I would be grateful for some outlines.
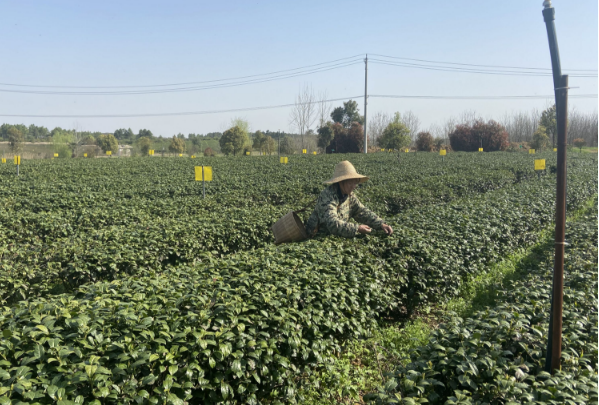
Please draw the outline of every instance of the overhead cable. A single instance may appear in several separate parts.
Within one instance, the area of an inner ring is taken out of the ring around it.
[[[295,103],[286,104],[219,110],[192,111],[184,112],[133,114],[87,114],[75,115],[71,114],[59,115],[53,114],[49,115],[35,114],[8,114],[0,113],[0,116],[6,117],[35,118],[121,118],[144,117],[180,116],[193,115],[201,115],[225,113],[262,110],[292,107]],[[507,96],[424,96],[402,95],[369,95],[369,98],[429,99],[430,100],[486,100],[509,99],[552,99],[554,95]],[[320,102],[328,102],[349,100],[362,98],[363,94],[358,96],[337,98],[319,101]],[[580,95],[569,95],[570,98],[597,98],[598,94],[582,94]]]
[[[429,70],[453,72],[470,73],[494,75],[513,76],[538,76],[543,77],[552,76],[552,72],[536,72],[512,70],[489,70],[469,68],[465,68],[446,66],[440,66],[420,64],[404,62],[397,62],[374,58],[369,58],[369,62],[372,61],[372,63],[393,66]],[[570,77],[597,77],[597,74],[585,73],[581,73],[577,74],[571,74]]]
[[[262,78],[258,78],[234,82],[207,85],[202,86],[179,87],[164,89],[134,90],[100,91],[67,91],[45,90],[0,89],[0,92],[13,93],[38,94],[57,95],[132,95],[196,91],[220,88],[225,88],[236,87],[251,84],[261,83],[312,74],[346,67],[363,63],[361,59],[360,60],[343,62],[336,64],[293,73],[286,73]]]
[[[498,65],[494,65],[474,64],[453,62],[437,61],[430,60],[409,58],[383,55],[379,54],[371,54],[369,55],[393,59],[412,61],[423,62],[437,64],[444,64],[464,66],[469,66],[483,68],[515,69],[524,70],[531,70],[546,71],[550,72],[553,70],[550,68],[524,67],[512,66]],[[569,71],[573,71],[597,73],[597,69],[563,69]]]

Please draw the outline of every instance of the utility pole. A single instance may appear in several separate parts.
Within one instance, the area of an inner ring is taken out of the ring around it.
[[[554,85],[554,89],[558,88],[562,78],[561,69],[561,64],[554,21],[555,11],[551,4],[551,0],[545,0],[543,3],[544,8],[543,13],[544,20],[546,25],[551,59]],[[557,114],[559,114],[559,107],[557,104],[559,101],[556,94],[556,117],[558,122]],[[552,141],[553,145],[555,149],[555,131],[553,131]]]
[[[278,156],[280,160],[280,138],[281,136],[280,129],[278,129]]]
[[[554,267],[548,341],[545,370],[552,373],[560,369],[562,334],[563,288],[563,280],[565,245],[566,191],[566,156],[567,124],[567,102],[568,76],[561,76],[561,67],[554,20],[555,12],[550,0],[545,0],[543,4],[544,8],[542,12],[546,26],[552,66],[557,122],[557,176],[555,226],[555,246]]]
[[[367,139],[367,100],[368,96],[367,89],[368,67],[368,60],[367,55],[366,53],[365,64],[365,85],[364,106],[364,153],[367,154],[367,148],[368,144]]]

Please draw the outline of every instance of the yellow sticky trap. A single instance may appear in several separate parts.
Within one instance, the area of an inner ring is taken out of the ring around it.
[[[86,157],[87,157],[87,153],[84,153],[83,156]]]
[[[212,181],[212,167],[206,166],[195,166],[195,180],[198,181]],[[203,170],[203,176],[202,173],[202,168]]]
[[[386,150],[383,148],[381,148],[381,151],[384,152]]]
[[[483,148],[478,148],[479,153],[480,152],[483,152]]]
[[[446,150],[440,150],[440,154],[441,156],[445,156],[446,154]]]
[[[2,158],[2,163],[6,163],[6,158]]]
[[[249,156],[250,154],[250,152],[248,151],[246,151],[246,155]]]
[[[192,159],[196,157],[197,156],[193,155],[191,157]]]
[[[14,164],[16,165],[20,165],[21,163],[21,156],[14,156]]]
[[[305,154],[307,154],[307,149],[302,149],[302,153]]]
[[[149,150],[148,153],[151,157],[152,156],[154,155],[154,150]]]
[[[408,153],[409,151],[410,150],[406,148],[405,151],[405,153]]]
[[[545,159],[535,159],[534,164],[534,169],[535,171],[540,170],[545,170]]]
[[[179,153],[179,157],[182,157],[184,155],[180,154]]]
[[[284,164],[288,164],[288,157],[280,157],[280,163]]]
[[[553,151],[556,152],[557,152],[557,148],[554,148]]]
[[[535,149],[529,149],[529,154],[535,154]]]
[[[318,153],[315,151],[314,150],[313,155],[316,155]]]
[[[106,155],[110,156],[112,153],[111,151],[106,151]]]
[[[54,153],[54,157],[56,158],[60,155],[58,153]]]

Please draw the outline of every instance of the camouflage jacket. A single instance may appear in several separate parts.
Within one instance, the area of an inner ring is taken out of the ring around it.
[[[355,219],[357,222],[365,224],[375,229],[380,229],[384,221],[371,211],[361,204],[353,192],[350,196],[342,195],[338,184],[333,184],[322,191],[316,203],[316,207],[304,225],[309,236],[313,236],[318,232],[322,232],[345,237],[351,237],[356,236],[359,224],[349,222],[351,218]]]

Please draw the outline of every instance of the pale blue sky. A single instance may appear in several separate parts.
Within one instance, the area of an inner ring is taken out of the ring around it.
[[[1,0],[0,5],[0,83],[71,86],[143,85],[210,80],[285,70],[365,53],[464,63],[551,68],[541,0],[483,1],[212,1],[53,1]],[[74,115],[79,114],[137,114],[230,109],[292,103],[301,85],[310,84],[316,92],[326,91],[331,99],[364,94],[364,65],[359,64],[336,70],[282,80],[229,88],[165,94],[90,96],[23,94],[0,92],[0,114]],[[369,64],[369,93],[401,95],[550,95],[553,87],[551,77],[498,76],[423,70]],[[175,133],[203,133],[223,130],[236,115],[248,120],[252,129],[290,130],[288,108],[191,116],[116,118],[0,118],[0,122],[20,123],[71,128],[77,123],[82,130],[111,132],[120,127],[149,128],[156,135],[170,136]],[[598,5],[596,0],[553,1],[563,69],[598,69]],[[388,112],[413,110],[425,126],[443,121],[466,110],[475,110],[485,117],[499,118],[506,112],[544,108],[550,100],[418,100],[370,98],[369,116],[378,111]],[[597,94],[597,78],[571,78],[572,94]],[[571,99],[570,104],[582,111],[596,111],[598,99]]]

